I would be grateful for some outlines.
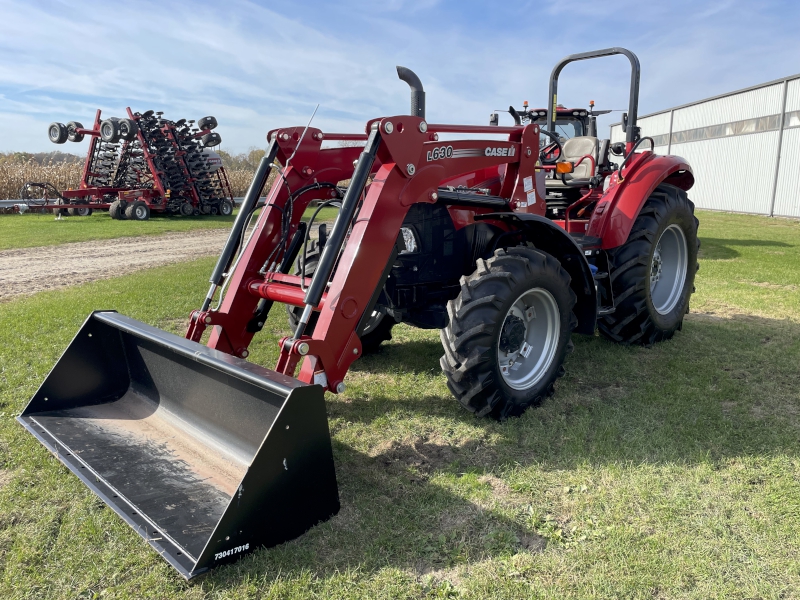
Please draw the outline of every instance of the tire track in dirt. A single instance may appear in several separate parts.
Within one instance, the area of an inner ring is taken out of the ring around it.
[[[216,255],[221,251],[228,234],[229,229],[214,229],[158,235],[87,241],[53,246],[6,250],[0,252],[0,302],[43,291],[59,289],[73,285],[117,276],[148,268]]]

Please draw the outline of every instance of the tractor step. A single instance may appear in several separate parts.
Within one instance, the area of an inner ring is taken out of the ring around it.
[[[294,538],[338,512],[339,501],[322,387],[309,385],[112,312],[96,312],[91,315],[18,419],[26,428],[187,579],[262,546],[273,546]]]
[[[570,234],[577,245],[584,251],[595,250],[599,250],[602,245],[602,239],[597,237],[589,236],[573,233]]]

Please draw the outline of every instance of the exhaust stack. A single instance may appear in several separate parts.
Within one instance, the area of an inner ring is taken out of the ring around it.
[[[425,93],[420,78],[414,72],[407,68],[402,66],[396,66],[397,72],[400,79],[408,84],[411,90],[411,105],[410,114],[425,119]]]

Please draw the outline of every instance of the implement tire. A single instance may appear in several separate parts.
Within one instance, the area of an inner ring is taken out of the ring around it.
[[[391,331],[396,322],[391,316],[375,311],[361,338],[362,348],[362,353],[366,354],[376,352],[382,343],[392,339]],[[317,267],[321,254],[316,239],[309,242],[306,258],[305,277],[308,278],[312,277]],[[304,308],[286,304],[289,327],[293,333],[295,331]],[[311,316],[305,330],[305,335],[312,335],[320,313],[314,311]],[[301,274],[302,249],[295,272],[296,276]]]
[[[694,206],[683,189],[661,183],[649,197],[636,220],[625,244],[608,252],[611,282],[616,308],[615,312],[600,319],[597,327],[603,336],[618,343],[649,346],[657,342],[669,339],[681,328],[684,316],[688,311],[696,273],[699,268],[697,257],[700,243],[697,237],[698,221],[694,216]]]
[[[123,209],[120,200],[114,200],[110,205],[108,211],[111,218],[117,220],[123,220],[125,217]]]
[[[571,278],[555,257],[531,247],[519,246],[495,251],[494,256],[488,260],[479,259],[474,273],[461,279],[461,292],[457,298],[448,302],[449,325],[440,331],[445,353],[440,362],[448,387],[463,407],[481,417],[488,416],[499,420],[520,415],[530,406],[538,404],[553,394],[555,381],[564,374],[563,361],[573,347],[570,336],[578,322],[573,312],[577,297],[570,287]]]
[[[68,208],[67,211],[70,216],[89,216],[93,213],[92,208]]]

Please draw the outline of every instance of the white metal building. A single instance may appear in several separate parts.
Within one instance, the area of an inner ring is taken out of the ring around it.
[[[677,155],[686,159],[694,170],[696,182],[688,194],[699,208],[779,216],[800,217],[800,74],[640,117],[638,123],[644,135],[654,138],[656,153]],[[625,141],[620,124],[611,125],[611,142]]]

